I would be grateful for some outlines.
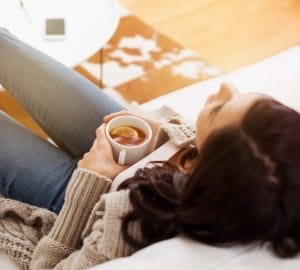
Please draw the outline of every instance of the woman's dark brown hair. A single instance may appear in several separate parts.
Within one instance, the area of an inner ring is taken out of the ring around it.
[[[155,164],[150,168],[140,169],[126,184],[130,191],[130,197],[134,210],[123,219],[123,236],[128,243],[138,248],[181,234],[202,242],[213,245],[243,244],[258,243],[269,243],[274,253],[281,257],[290,257],[298,254],[300,247],[300,117],[299,113],[271,99],[263,99],[256,102],[247,113],[240,125],[230,126],[215,132],[206,141],[196,159],[196,165],[189,175],[185,175],[167,163]],[[136,220],[140,221],[143,240],[138,241],[129,235],[127,230],[129,223]]]

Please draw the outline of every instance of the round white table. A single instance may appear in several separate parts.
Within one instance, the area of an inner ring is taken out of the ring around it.
[[[0,0],[0,26],[5,28],[17,36],[22,40],[36,48],[50,55],[62,63],[68,66],[73,67],[81,62],[93,54],[102,47],[111,37],[115,31],[119,22],[119,10],[117,0],[23,0],[25,9],[21,7],[20,0]],[[47,40],[45,37],[45,18],[64,18],[66,27],[66,37],[61,40]]]

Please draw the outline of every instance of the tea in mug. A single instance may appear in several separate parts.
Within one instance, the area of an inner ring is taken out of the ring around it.
[[[145,141],[147,136],[146,135],[141,129],[131,126],[119,126],[114,128],[110,131],[110,135],[117,143],[128,146],[135,146],[141,144]]]

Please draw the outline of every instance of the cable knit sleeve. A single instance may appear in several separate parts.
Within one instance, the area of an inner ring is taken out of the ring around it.
[[[84,249],[76,251],[82,244],[81,236],[87,222],[94,206],[99,201],[100,197],[103,193],[107,192],[111,184],[111,180],[86,170],[76,169],[71,177],[66,193],[65,202],[49,234],[41,239],[34,251],[33,258],[31,264],[31,269],[35,270],[50,269],[80,269],[75,267],[68,267],[74,258],[73,254],[80,253],[84,253]]]

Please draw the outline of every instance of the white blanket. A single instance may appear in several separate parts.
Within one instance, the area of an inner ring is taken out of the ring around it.
[[[296,270],[300,269],[300,257],[295,259],[283,260],[277,258],[264,249],[244,247],[224,248],[218,248],[209,246],[179,237],[161,242],[141,250],[130,257],[118,259],[95,267],[92,269],[103,270],[117,270],[121,269],[140,270],[165,270],[169,269],[176,270],[180,270],[184,269],[189,270],[224,270],[228,269],[237,270],[266,270],[270,269],[275,270]],[[232,83],[242,92],[249,92],[256,91],[271,95],[286,104],[300,111],[300,47],[294,47],[277,55],[252,65],[207,81],[198,83],[156,99],[142,106],[147,110],[154,110],[164,105],[168,105],[184,116],[189,122],[194,122],[198,111],[201,109],[208,95],[215,92],[223,81],[228,81]],[[18,268],[5,255],[0,252],[0,269],[11,270],[17,270]]]
[[[254,64],[240,69],[236,71],[202,82],[197,83],[166,95],[158,98],[143,105],[146,110],[155,110],[163,105],[167,105],[173,108],[187,119],[194,122],[198,112],[204,104],[207,97],[211,94],[216,92],[219,88],[221,83],[225,81],[230,82],[241,92],[261,92],[271,96],[284,103],[300,111],[300,47],[296,46],[291,48],[276,55]]]

